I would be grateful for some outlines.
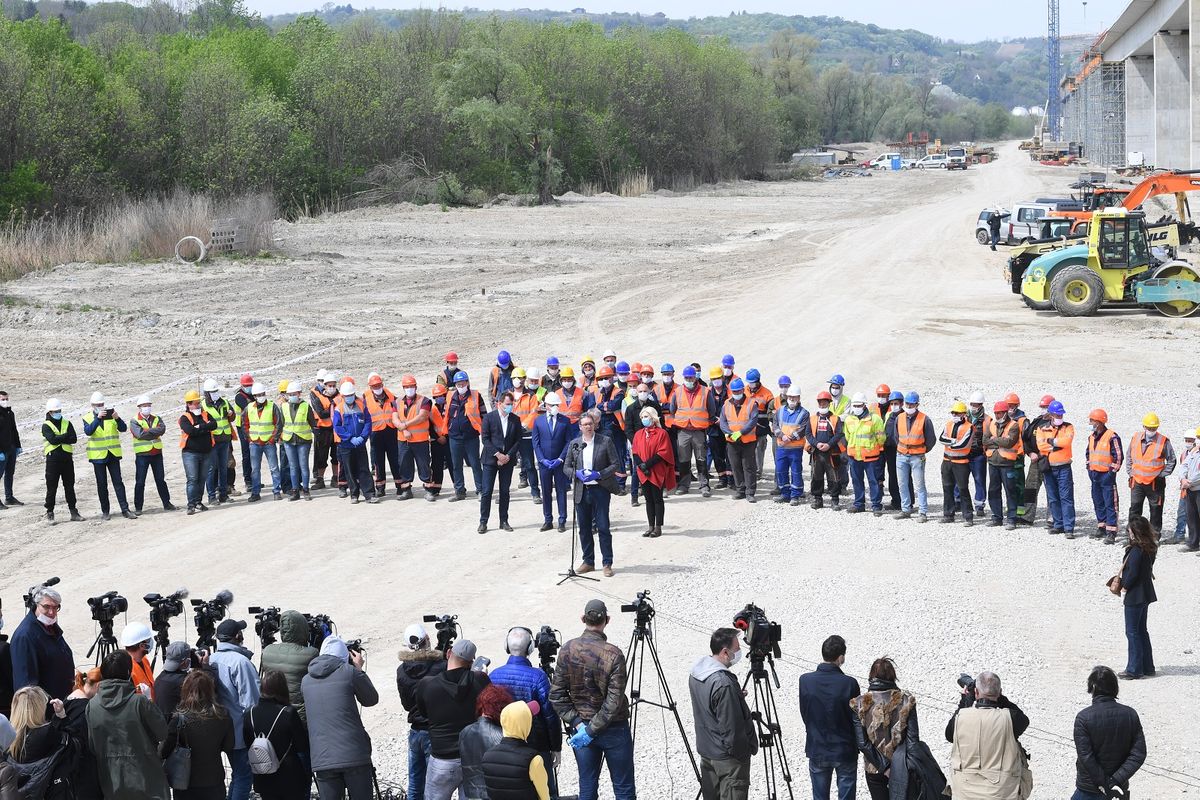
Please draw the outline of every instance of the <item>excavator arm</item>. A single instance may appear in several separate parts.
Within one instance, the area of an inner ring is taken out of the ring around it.
[[[1175,194],[1177,206],[1178,220],[1186,223],[1191,221],[1190,209],[1186,196],[1187,192],[1200,191],[1200,171],[1181,171],[1156,174],[1148,177],[1134,187],[1126,196],[1122,204],[1124,208],[1131,211],[1136,209],[1149,199],[1156,196],[1171,193]]]

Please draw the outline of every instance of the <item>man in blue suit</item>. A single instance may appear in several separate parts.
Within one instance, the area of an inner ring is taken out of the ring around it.
[[[538,466],[542,490],[541,494],[544,517],[544,523],[540,530],[549,531],[554,527],[551,507],[552,497],[557,500],[558,514],[558,531],[565,531],[568,480],[561,468],[567,447],[576,434],[574,427],[567,418],[558,414],[561,400],[557,393],[551,392],[543,399],[548,412],[535,420],[532,433],[534,457]]]

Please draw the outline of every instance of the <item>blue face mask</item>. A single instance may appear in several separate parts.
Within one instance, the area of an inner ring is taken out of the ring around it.
[[[643,427],[647,428],[653,426],[653,420],[649,418],[644,418],[641,420]]]
[[[51,412],[50,417],[56,421],[61,420],[62,416],[61,412]]]
[[[505,413],[511,413],[513,409],[513,404],[509,403],[505,403],[503,407]]]

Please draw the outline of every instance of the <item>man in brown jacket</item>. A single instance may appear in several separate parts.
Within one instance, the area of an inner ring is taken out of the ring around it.
[[[1000,401],[994,405],[994,419],[985,419],[984,426],[983,444],[988,464],[988,497],[991,514],[988,526],[998,526],[1004,521],[1006,530],[1015,530],[1017,509],[1022,499],[1017,497],[1017,466],[1023,452],[1020,421],[1010,417],[1008,402]],[[1004,496],[1003,506],[1001,500],[1001,490]]]

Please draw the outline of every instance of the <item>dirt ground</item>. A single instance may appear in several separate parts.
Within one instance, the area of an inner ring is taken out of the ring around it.
[[[509,626],[550,624],[572,638],[585,600],[602,595],[613,613],[612,640],[625,645],[633,622],[615,608],[647,587],[658,604],[657,638],[670,684],[690,732],[686,674],[713,629],[752,599],[785,627],[778,698],[797,795],[809,791],[795,681],[819,659],[820,640],[836,631],[851,643],[846,669],[863,683],[871,660],[886,653],[897,658],[901,684],[918,692],[923,734],[945,766],[950,752],[941,735],[960,671],[994,670],[1034,722],[1025,744],[1032,751],[1036,798],[1066,797],[1074,784],[1071,719],[1086,704],[1085,675],[1096,662],[1125,667],[1121,606],[1102,586],[1121,561],[1118,549],[1034,532],[929,525],[735,502],[725,493],[668,500],[665,537],[645,541],[643,512],[614,497],[615,578],[554,586],[570,555],[568,535],[537,532],[541,513],[514,486],[513,533],[478,536],[475,503],[349,506],[326,490],[310,504],[233,505],[193,518],[151,511],[135,522],[100,522],[92,477],[79,447],[76,463],[84,524],[49,526],[41,519],[42,469],[37,431],[46,397],[59,396],[75,425],[94,389],[114,397],[127,418],[138,395],[149,392],[163,416],[175,417],[183,391],[214,375],[233,385],[244,370],[272,384],[285,377],[310,382],[319,367],[360,376],[378,370],[392,386],[408,371],[428,388],[446,350],[455,349],[479,386],[501,347],[527,366],[555,353],[567,364],[612,347],[623,359],[711,363],[732,352],[741,371],[756,365],[770,385],[784,371],[803,386],[807,406],[832,371],[847,376],[849,392],[871,391],[878,382],[919,390],[939,427],[951,399],[981,388],[989,400],[1016,389],[1029,409],[1047,391],[1062,400],[1080,428],[1089,409],[1102,404],[1127,441],[1145,410],[1157,409],[1178,446],[1183,427],[1195,427],[1195,320],[1172,320],[1141,311],[1117,311],[1077,320],[1027,310],[999,276],[1004,257],[974,243],[973,228],[979,209],[1065,189],[1078,171],[1035,166],[1008,144],[1001,160],[960,173],[891,173],[813,183],[725,184],[682,195],[566,197],[554,207],[459,210],[404,206],[360,210],[277,227],[280,257],[201,264],[66,265],[0,287],[0,361],[25,443],[15,491],[28,505],[0,513],[0,590],[15,628],[22,591],[49,574],[62,576],[64,626],[80,663],[95,634],[84,599],[114,588],[131,598],[130,620],[147,618],[140,595],[188,586],[196,598],[231,588],[237,617],[256,604],[330,613],[346,636],[364,637],[381,704],[364,712],[383,778],[403,780],[407,726],[392,681],[403,626],[425,614],[458,613],[465,635],[497,664]],[[1164,799],[1194,796],[1200,780],[1189,704],[1200,670],[1195,644],[1197,559],[1165,548],[1155,569],[1159,599],[1149,618],[1161,677],[1122,685],[1122,698],[1140,710],[1147,729],[1148,767],[1133,781],[1136,794]],[[650,708],[638,744],[639,787],[646,798],[694,796],[682,750],[657,709]],[[1079,434],[1074,488],[1083,531],[1094,526]],[[167,475],[178,502],[185,485],[171,435]],[[927,478],[932,516],[941,511],[936,455]],[[562,788],[573,792],[576,772],[567,754]],[[126,486],[133,492],[132,458],[126,458]]]

